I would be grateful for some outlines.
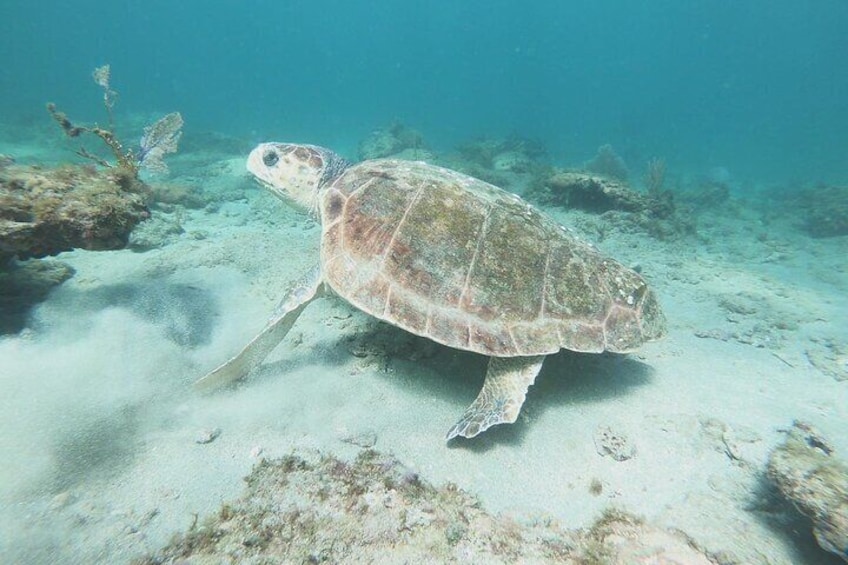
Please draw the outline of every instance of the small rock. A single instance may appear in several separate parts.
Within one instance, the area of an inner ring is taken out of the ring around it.
[[[356,432],[351,432],[347,429],[339,430],[338,436],[341,441],[367,449],[373,447],[377,441],[377,436],[375,432],[369,430]]]
[[[201,431],[199,435],[195,439],[195,443],[200,444],[208,444],[214,441],[221,435],[222,431],[221,429],[216,427],[217,428],[208,428]]]
[[[349,347],[349,351],[354,357],[361,358],[365,358],[374,352],[367,345],[360,343],[354,343]]]
[[[602,494],[603,490],[603,484],[598,478],[594,478],[590,481],[589,488],[589,492],[594,496],[598,496]]]
[[[617,461],[624,461],[630,459],[636,455],[636,447],[624,433],[614,431],[608,426],[598,426],[594,435],[594,442],[598,453],[603,456],[607,456],[611,457]]]
[[[740,428],[734,429],[728,428],[723,431],[721,437],[725,453],[730,459],[744,464],[753,465],[757,460],[757,453],[756,444],[761,441],[761,437],[753,430],[745,428]]]
[[[145,251],[163,247],[176,240],[184,231],[179,214],[169,214],[156,212],[149,219],[138,226],[131,234],[129,240],[129,247],[137,251]]]
[[[843,345],[833,340],[825,340],[823,344],[817,344],[806,351],[807,357],[811,364],[823,373],[830,376],[838,381],[848,381],[848,344]]]
[[[54,496],[51,501],[50,506],[51,510],[59,510],[64,508],[76,501],[76,497],[68,491],[64,491]]]

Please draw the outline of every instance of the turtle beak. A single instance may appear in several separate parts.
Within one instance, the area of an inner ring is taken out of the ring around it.
[[[262,156],[266,151],[266,144],[261,144],[252,150],[248,156],[246,162],[246,170],[258,179],[265,182],[269,182],[263,173],[267,173],[268,168],[263,162]]]
[[[254,181],[260,186],[264,189],[268,190],[272,190],[272,184],[254,174],[250,173],[249,175],[252,179]]]

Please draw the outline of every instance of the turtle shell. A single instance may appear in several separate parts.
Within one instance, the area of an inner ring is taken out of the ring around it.
[[[367,313],[406,330],[451,347],[499,357],[551,354],[562,348],[584,352],[625,352],[664,334],[665,320],[653,293],[639,274],[608,258],[520,198],[473,177],[422,162],[387,159],[366,161],[347,169],[318,196],[322,223],[321,260],[325,282],[340,296]]]

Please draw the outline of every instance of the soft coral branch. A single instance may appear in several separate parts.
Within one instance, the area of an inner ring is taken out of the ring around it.
[[[132,149],[126,149],[114,133],[113,107],[118,94],[110,86],[110,65],[104,65],[95,69],[92,75],[94,82],[103,88],[103,103],[109,118],[109,128],[74,124],[64,112],[59,111],[53,103],[47,103],[47,110],[69,138],[75,138],[87,133],[97,136],[107,145],[114,156],[118,167],[125,170],[137,179],[141,167],[153,173],[167,173],[167,167],[163,160],[165,155],[176,151],[183,123],[181,115],[177,112],[168,114],[153,124],[145,128],[137,156]],[[81,146],[77,154],[104,167],[114,167],[112,163],[91,153]]]

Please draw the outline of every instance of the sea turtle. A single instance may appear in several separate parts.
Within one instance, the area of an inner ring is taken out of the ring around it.
[[[514,422],[546,355],[565,349],[581,352],[626,352],[665,333],[665,318],[654,295],[640,275],[602,254],[517,196],[475,178],[423,162],[389,159],[369,160],[353,165],[329,150],[318,146],[282,143],[262,143],[249,154],[246,168],[273,193],[319,217],[322,227],[320,262],[298,282],[276,309],[263,330],[238,355],[196,382],[200,388],[211,388],[238,380],[259,364],[284,337],[309,302],[322,295],[335,294],[366,313],[437,343],[491,357],[481,392],[446,437],[473,437],[496,424]]]

